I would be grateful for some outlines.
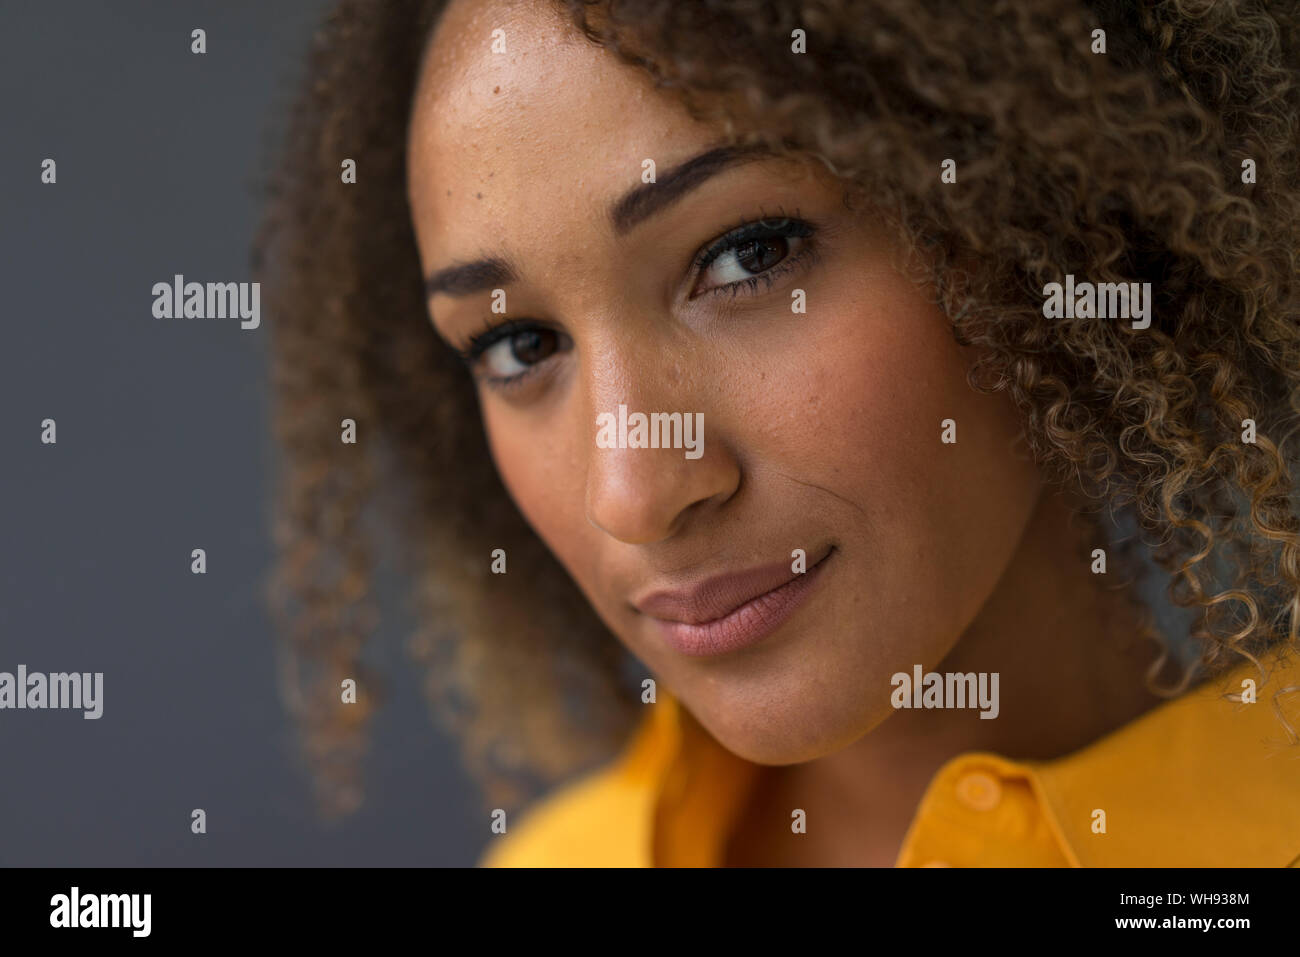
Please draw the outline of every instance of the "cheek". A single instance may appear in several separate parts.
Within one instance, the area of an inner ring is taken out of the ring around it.
[[[601,532],[587,521],[585,515],[585,475],[586,449],[578,447],[577,429],[542,428],[528,419],[489,401],[484,412],[484,425],[494,463],[513,501],[538,536],[589,598],[593,600],[592,574],[598,565]]]
[[[768,348],[746,355],[748,371],[728,386],[743,395],[732,406],[747,410],[745,443],[758,455],[780,463],[783,472],[816,483],[855,504],[875,532],[941,547],[950,558],[928,556],[942,565],[961,566],[973,551],[996,549],[998,541],[1017,540],[1036,498],[1040,476],[1019,441],[1021,425],[1010,399],[1004,395],[985,396],[972,390],[966,378],[971,356],[955,343],[947,318],[908,281],[890,269],[842,269],[818,289],[806,320],[798,320]]]
[[[1037,499],[1039,474],[1018,441],[1021,425],[1008,396],[978,394],[966,382],[971,357],[955,343],[946,317],[901,277],[876,280],[856,297],[847,295],[833,325],[835,347],[821,346],[817,377],[823,397],[818,410],[829,432],[819,441],[848,496],[857,502],[903,574],[888,575],[903,592],[948,599],[955,614],[951,627],[965,628],[1009,561]]]

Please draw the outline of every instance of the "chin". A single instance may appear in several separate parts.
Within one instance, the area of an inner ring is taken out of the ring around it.
[[[718,688],[700,698],[683,697],[683,704],[718,743],[737,756],[756,764],[777,766],[803,763],[827,756],[853,743],[882,723],[892,711],[886,701],[872,707],[870,702],[881,698],[870,694],[865,683],[859,688],[830,693],[823,685],[801,683],[782,689],[774,689],[765,694],[717,694]],[[853,702],[857,707],[843,707],[839,702]],[[888,677],[882,677],[879,686],[888,685]]]

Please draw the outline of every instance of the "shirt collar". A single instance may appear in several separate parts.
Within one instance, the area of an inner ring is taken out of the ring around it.
[[[659,782],[649,814],[649,857],[656,866],[716,866],[722,862],[731,827],[758,773],[760,767],[735,755],[720,745],[672,695],[662,695],[652,718],[662,746]]]
[[[1300,841],[1300,748],[1289,742],[1279,717],[1300,687],[1300,667],[1273,656],[1266,664],[1268,675],[1253,704],[1227,698],[1242,693],[1244,680],[1262,681],[1258,670],[1249,663],[1180,696],[1073,754],[1052,761],[1023,764],[1075,862],[1087,867],[1220,866],[1283,867],[1296,864]],[[1106,832],[1094,831],[1096,810],[1105,811]]]

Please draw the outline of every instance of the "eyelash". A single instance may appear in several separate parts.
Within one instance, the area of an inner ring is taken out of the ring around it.
[[[713,242],[694,259],[693,270],[697,277],[705,269],[724,254],[742,247],[752,241],[776,238],[793,238],[810,239],[819,231],[813,224],[801,218],[797,208],[792,216],[787,216],[779,207],[776,216],[763,215],[757,220],[744,220]],[[777,278],[801,263],[812,253],[812,243],[805,243],[804,248],[762,273],[703,291],[700,295],[729,293],[730,298],[734,298],[743,285],[751,292],[756,290],[760,281],[765,283],[765,288],[770,289]]]
[[[519,332],[538,328],[538,324],[531,320],[510,319],[497,323],[487,320],[482,330],[469,337],[466,347],[455,350],[462,360],[472,365],[486,350],[497,342]]]
[[[701,272],[723,255],[756,240],[798,237],[806,240],[818,234],[817,226],[801,218],[797,208],[791,217],[779,209],[776,216],[761,215],[759,219],[742,221],[711,243],[693,259],[692,270],[697,282]],[[519,332],[541,329],[554,330],[533,320],[512,319],[494,324],[489,319],[482,330],[470,337],[465,347],[454,349],[458,356],[472,371],[483,353],[499,342]],[[696,297],[714,294],[727,294],[733,299],[744,286],[753,294],[761,280],[769,290],[780,276],[801,263],[814,252],[812,243],[805,243],[804,248],[762,273],[705,290]],[[541,362],[520,373],[503,377],[483,376],[483,381],[496,388],[508,390],[519,385],[541,367]]]

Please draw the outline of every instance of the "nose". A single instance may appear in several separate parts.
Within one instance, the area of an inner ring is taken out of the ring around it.
[[[647,370],[640,377],[625,368],[613,379],[619,386],[616,390],[592,385],[588,436],[584,439],[589,449],[586,491],[586,516],[591,523],[619,541],[631,544],[653,544],[678,534],[690,516],[721,505],[733,495],[740,483],[740,467],[721,430],[709,431],[710,415],[695,396],[695,389],[664,389],[662,371]]]

